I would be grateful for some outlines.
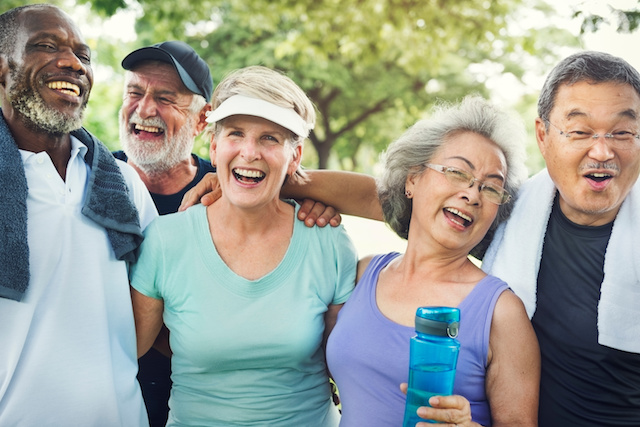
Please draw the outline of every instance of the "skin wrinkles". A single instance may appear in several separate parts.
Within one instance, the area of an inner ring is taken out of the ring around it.
[[[561,134],[552,126],[547,130],[545,121],[539,118],[536,121],[536,135],[539,147],[547,165],[551,177],[556,184],[560,197],[560,207],[565,216],[577,224],[591,226],[604,225],[614,220],[620,207],[636,180],[640,171],[640,149],[637,143],[631,150],[614,149],[603,137],[598,138],[590,147],[579,149],[571,146]],[[636,131],[639,126],[640,97],[630,85],[609,82],[594,84],[586,82],[581,82],[570,85],[561,85],[558,91],[554,107],[549,118],[550,122],[569,130],[578,121],[587,128],[601,135],[623,127]],[[602,178],[602,173],[608,176]]]

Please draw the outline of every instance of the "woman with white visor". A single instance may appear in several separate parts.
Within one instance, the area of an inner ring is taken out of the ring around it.
[[[311,101],[293,81],[281,73],[262,67],[248,67],[230,74],[218,86],[213,95],[213,112],[209,115],[212,163],[216,166],[223,197],[210,206],[196,205],[184,212],[160,217],[148,227],[138,263],[132,269],[132,294],[140,356],[151,347],[163,321],[170,330],[173,386],[170,399],[169,426],[231,426],[244,425],[295,426],[338,426],[339,416],[332,402],[324,355],[324,342],[335,321],[337,312],[353,291],[358,257],[343,227],[309,228],[295,218],[299,207],[292,201],[279,199],[279,194],[285,180],[305,179],[299,168],[304,141],[315,122],[315,112]]]

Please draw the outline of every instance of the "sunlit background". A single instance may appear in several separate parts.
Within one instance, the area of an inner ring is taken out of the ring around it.
[[[494,58],[474,61],[459,71],[474,80],[469,86],[479,88],[483,94],[495,102],[517,110],[528,127],[528,167],[531,175],[544,167],[533,136],[536,97],[546,74],[559,59],[581,49],[604,51],[623,58],[640,70],[639,35],[635,32],[619,32],[617,28],[620,20],[615,10],[640,9],[638,0],[599,1],[591,0],[535,0],[526,2],[521,0],[468,0],[472,6],[499,11],[501,7],[512,8],[508,15],[495,18],[503,27],[486,35],[492,46]],[[53,0],[75,19],[94,52],[95,83],[87,114],[86,126],[112,149],[118,149],[117,134],[117,112],[121,99],[122,73],[119,62],[125,54],[144,43],[159,42],[164,26],[171,30],[172,13],[154,29],[150,23],[141,23],[151,4],[185,14],[179,8],[200,5],[203,9],[240,10],[244,7],[258,7],[255,21],[268,19],[278,14],[271,8],[300,7],[296,2],[274,2],[251,0],[165,2],[124,0],[125,7],[111,16],[104,12],[121,0],[102,0],[91,2],[71,0]],[[330,153],[326,164],[328,168],[353,170],[376,175],[379,152],[409,124],[426,113],[407,105],[398,105],[397,117],[392,114],[375,116],[355,127],[337,142]],[[346,217],[342,220],[361,255],[405,249],[406,244],[380,222]],[[202,54],[211,51],[210,35],[221,26],[220,18],[211,13],[209,19],[182,20],[184,37]],[[322,16],[317,9],[335,10],[336,23],[345,8],[361,5],[375,9],[384,6],[414,3],[385,0],[372,0],[354,3],[335,0],[320,0],[310,3],[316,10],[308,16]],[[441,79],[432,78],[422,89],[434,99],[463,96],[450,93],[456,85],[443,89]],[[517,65],[525,71],[512,73],[507,60],[500,62],[500,52],[504,49],[504,57],[518,53],[518,45],[504,42],[522,37],[523,62]],[[592,14],[601,16],[604,20],[596,31],[580,32],[585,17]],[[318,167],[317,147],[306,144],[304,162],[307,167]],[[301,81],[314,71],[312,65],[307,71],[289,70],[309,94],[308,81]],[[201,157],[209,156],[206,141],[199,140],[194,150]],[[219,66],[229,68],[230,64],[213,64],[208,60],[216,81],[222,73]],[[268,31],[269,23],[251,22],[251,31]],[[409,30],[398,32],[398,22],[386,26],[390,34],[403,35]],[[418,16],[414,19],[415,29],[425,31],[426,21]],[[362,46],[351,36],[348,55]],[[456,46],[459,55],[473,57],[474,51]],[[18,0],[3,0],[3,9],[19,5]],[[345,154],[361,139],[370,144],[358,144],[357,154]],[[543,29],[537,41],[526,38],[536,29]],[[285,40],[299,35],[294,22]],[[306,10],[298,10],[292,15],[304,22]],[[345,118],[331,117],[331,126],[338,127]],[[425,69],[438,67],[433,58],[423,64]],[[286,58],[286,47],[296,46],[292,42],[276,51]],[[236,61],[239,67],[251,62],[251,57]],[[379,127],[381,121],[389,125],[370,132],[372,123]],[[256,63],[264,63],[265,59],[256,51]],[[389,9],[395,13],[411,15],[413,10],[400,11]],[[459,28],[469,28],[467,20],[474,18],[468,16]],[[406,44],[401,50],[410,51],[415,46]],[[445,8],[460,3],[444,1]],[[315,130],[326,135],[327,128]]]

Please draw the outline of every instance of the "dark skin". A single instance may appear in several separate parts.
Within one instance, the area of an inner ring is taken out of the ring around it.
[[[8,89],[15,83],[10,73],[9,62],[14,62],[18,68],[22,67],[29,86],[40,95],[47,106],[64,114],[73,115],[80,114],[89,95],[93,82],[93,72],[90,65],[90,49],[85,43],[77,27],[65,13],[54,7],[47,6],[24,10],[18,17],[19,24],[15,48],[11,56],[0,56],[0,85],[2,100],[2,113],[19,148],[36,153],[46,151],[61,177],[65,180],[67,164],[70,156],[71,141],[69,133],[55,134],[28,124],[28,120],[12,106]]]

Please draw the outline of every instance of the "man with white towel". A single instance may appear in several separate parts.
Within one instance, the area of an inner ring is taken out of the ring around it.
[[[521,188],[512,216],[497,231],[483,261],[484,270],[505,280],[524,302],[538,336],[542,357],[539,426],[640,426],[640,248],[637,243],[640,239],[640,73],[622,59],[601,52],[581,52],[564,59],[551,71],[541,91],[535,128],[537,141],[547,167],[527,181]]]

